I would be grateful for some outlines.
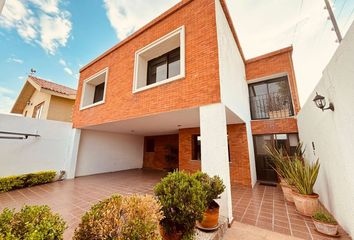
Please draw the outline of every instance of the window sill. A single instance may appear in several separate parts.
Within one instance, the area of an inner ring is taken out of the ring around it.
[[[80,111],[83,110],[94,107],[100,105],[104,104],[106,102],[102,100],[102,101],[97,102],[86,106],[80,107]]]
[[[153,88],[169,83],[175,81],[180,80],[185,78],[185,75],[181,74],[176,76],[159,82],[142,87],[133,90],[133,94],[136,93],[140,92]]]

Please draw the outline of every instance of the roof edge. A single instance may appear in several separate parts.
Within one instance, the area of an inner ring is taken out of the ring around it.
[[[225,0],[219,0],[221,4],[223,10],[226,18],[227,20],[232,33],[235,41],[239,50],[239,51],[244,63],[246,63],[246,61],[241,45],[238,37],[229,11],[226,3]]]
[[[272,52],[267,53],[263,55],[258,56],[250,59],[246,60],[246,64],[252,63],[255,62],[262,60],[266,58],[272,57],[278,55],[289,52],[292,53],[293,51],[293,47],[291,44],[291,46],[276,50]]]
[[[154,19],[149,22],[145,25],[129,36],[112,47],[97,57],[87,64],[82,67],[79,71],[80,72],[84,71],[86,69],[95,63],[108,55],[114,51],[140,35],[147,30],[163,20],[177,11],[182,8],[189,4],[189,3],[193,1],[194,0],[182,0],[182,1],[178,3]]]

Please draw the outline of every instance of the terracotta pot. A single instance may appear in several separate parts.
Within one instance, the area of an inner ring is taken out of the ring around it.
[[[318,208],[318,201],[319,195],[317,194],[307,195],[303,195],[293,190],[292,192],[294,201],[297,211],[303,215],[311,217],[315,212]]]
[[[281,182],[280,185],[282,189],[284,197],[288,202],[294,203],[293,195],[293,191],[291,187],[284,181],[285,182]]]
[[[334,224],[326,223],[319,221],[313,218],[312,219],[314,224],[318,232],[322,233],[329,236],[336,236],[338,232],[338,224]]]
[[[159,230],[160,228],[160,234],[162,238],[162,239],[167,240],[181,240],[182,238],[182,233],[180,232],[176,232],[169,234],[167,234],[162,226],[160,224]]]
[[[208,209],[204,212],[203,219],[200,223],[199,221],[199,225],[204,228],[214,228],[218,225],[219,219],[219,205],[214,201]]]

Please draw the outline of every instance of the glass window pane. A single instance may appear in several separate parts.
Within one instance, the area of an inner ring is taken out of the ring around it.
[[[266,146],[270,147],[272,146],[271,135],[263,135],[261,136],[256,136],[255,139],[255,143],[256,153],[261,155],[265,155],[267,154],[264,148]]]
[[[169,75],[168,77],[170,78],[176,76],[180,74],[180,61],[179,59],[173,62],[170,62],[168,68],[169,66]]]
[[[155,70],[156,72],[156,82],[163,81],[161,80],[166,80],[167,78],[167,65],[168,64],[164,63],[158,66],[157,65]]]
[[[298,144],[299,143],[297,134],[289,134],[289,142],[291,147],[296,147]]]
[[[104,92],[105,84],[104,82],[100,84],[95,87],[95,91],[94,96],[93,103],[99,102],[103,100]]]

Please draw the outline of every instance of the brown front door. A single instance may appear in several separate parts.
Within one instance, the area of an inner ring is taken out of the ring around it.
[[[272,167],[273,165],[272,161],[267,154],[263,146],[276,146],[280,148],[286,149],[289,154],[292,155],[294,154],[296,147],[298,143],[298,134],[271,134],[269,135],[258,135],[254,136],[254,145],[256,164],[257,177],[258,181],[263,182],[277,182],[277,175]]]

